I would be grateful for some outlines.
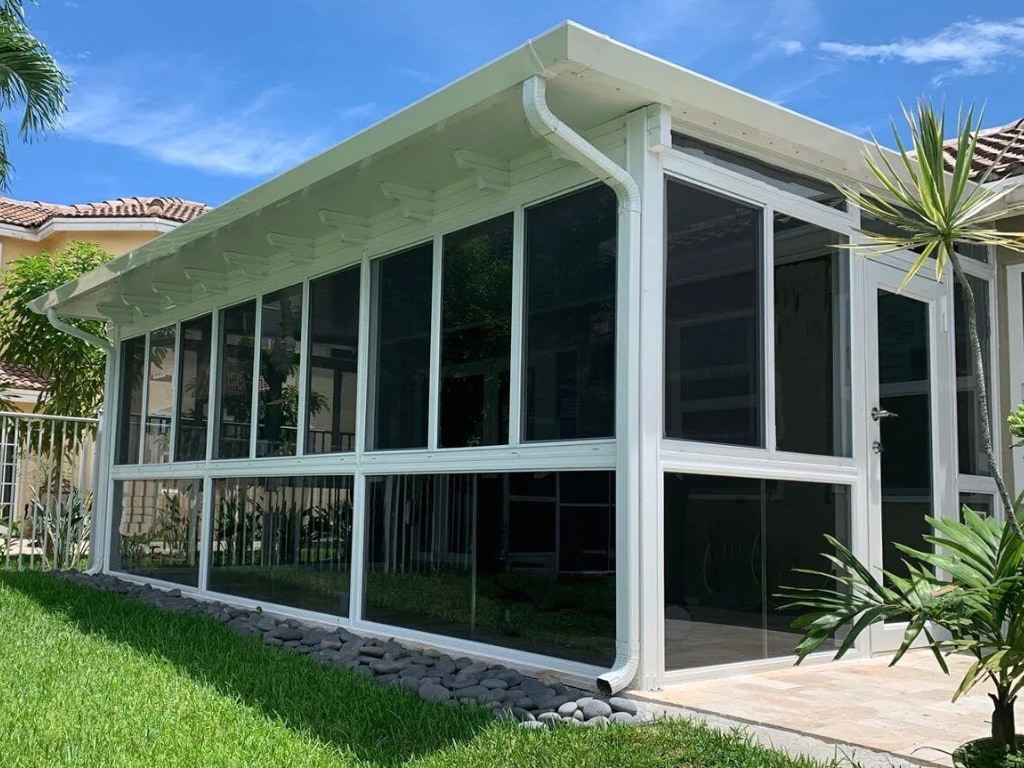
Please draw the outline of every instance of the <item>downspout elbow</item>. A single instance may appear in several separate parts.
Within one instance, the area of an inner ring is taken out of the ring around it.
[[[59,318],[54,307],[46,309],[46,316],[51,326],[58,330],[81,340],[91,345],[99,348],[108,354],[113,351],[113,347],[108,341],[67,323]]]

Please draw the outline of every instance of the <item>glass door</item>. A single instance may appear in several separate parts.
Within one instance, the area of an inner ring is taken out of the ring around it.
[[[946,294],[947,284],[916,276],[906,287],[902,286],[904,271],[875,262],[867,263],[866,293],[868,398],[864,449],[868,464],[870,551],[871,566],[900,575],[907,575],[897,543],[920,549],[926,546],[921,536],[931,531],[924,517],[956,514],[955,489],[955,422],[951,388],[952,376]],[[899,645],[905,625],[895,621],[872,631],[872,652],[887,651]]]

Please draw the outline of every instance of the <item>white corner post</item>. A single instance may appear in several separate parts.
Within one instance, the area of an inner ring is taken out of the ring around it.
[[[629,173],[555,116],[546,102],[546,85],[543,78],[534,75],[522,83],[523,107],[530,126],[537,135],[590,172],[614,190],[618,199],[618,265],[616,325],[616,656],[612,668],[597,679],[597,688],[604,694],[615,693],[632,684],[639,668],[640,642],[639,469],[640,365],[639,355],[640,339],[639,274],[641,239],[641,193],[638,184]],[[631,116],[628,134],[643,124]]]

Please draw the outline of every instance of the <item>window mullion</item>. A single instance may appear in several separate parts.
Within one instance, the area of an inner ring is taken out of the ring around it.
[[[525,256],[524,252],[525,236],[525,218],[523,206],[517,206],[514,212],[513,227],[512,284],[511,341],[509,386],[509,445],[514,446],[520,445],[522,441],[523,365],[524,361],[524,349],[523,345],[525,308],[524,301]]]
[[[151,341],[151,333],[145,333],[145,350],[143,358],[142,375],[142,397],[140,415],[140,435],[137,458],[137,463],[141,464],[145,463],[145,451],[148,428],[148,410],[150,367]]]
[[[207,462],[212,459],[215,444],[220,431],[220,408],[218,386],[222,365],[223,341],[221,337],[221,319],[223,310],[213,311],[211,318],[210,343],[209,377],[207,399],[207,414],[206,447],[205,457]]]
[[[764,411],[762,425],[765,430],[764,445],[767,450],[775,452],[777,445],[775,366],[775,323],[774,300],[774,210],[769,204],[762,209],[762,277],[761,320],[763,357],[761,367],[763,380],[762,389],[763,393],[762,404]]]
[[[307,278],[302,284],[301,317],[299,351],[300,358],[298,373],[298,410],[296,424],[296,455],[301,456],[305,455],[308,426],[309,367],[311,346],[310,331],[310,282]]]
[[[181,362],[184,351],[182,336],[182,323],[178,321],[175,325],[174,348],[174,355],[172,375],[171,410],[171,421],[169,434],[168,462],[174,462],[176,455],[176,440],[179,417],[178,400],[179,396],[181,369]]]
[[[437,449],[439,442],[439,419],[441,387],[440,382],[442,316],[443,244],[443,237],[437,236],[433,241],[431,313],[428,398],[428,434],[427,447],[431,450]]]
[[[262,346],[263,294],[256,297],[253,352],[250,421],[249,452],[249,458],[255,458],[258,435],[259,417],[258,413],[259,405],[260,361]]]
[[[355,442],[354,449],[357,457],[361,457],[369,440],[368,425],[372,423],[370,416],[373,408],[373,399],[370,395],[374,380],[371,376],[371,367],[375,367],[376,354],[371,354],[371,344],[373,340],[371,333],[371,306],[375,308],[377,303],[371,297],[372,286],[371,281],[371,265],[364,249],[360,270],[360,278],[358,336],[357,348]]]

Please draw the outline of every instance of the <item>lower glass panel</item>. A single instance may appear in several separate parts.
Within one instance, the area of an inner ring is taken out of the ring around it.
[[[351,545],[353,477],[349,476],[316,476],[312,477],[227,478],[214,480],[213,517],[213,539],[208,587],[212,591],[345,617],[348,616]]]
[[[828,561],[819,554],[827,550],[826,533],[848,543],[849,496],[847,487],[826,484],[678,474],[666,474],[664,501],[665,670],[676,670],[783,656],[793,652],[800,635],[789,627],[794,617],[780,611],[781,600],[775,596],[783,587],[815,586],[815,578],[793,571],[798,568],[828,570]]]
[[[112,529],[114,538],[111,554],[111,570],[198,587],[199,561],[199,545],[202,527],[202,479],[173,479],[168,480],[126,480],[116,482],[113,503],[114,516]]]
[[[993,515],[994,503],[994,498],[993,494],[980,492],[960,492],[958,512],[962,521],[963,517],[962,508],[966,506],[979,515],[983,517],[990,517]]]
[[[368,478],[368,509],[364,616],[366,620],[604,666],[613,662],[615,634],[614,472],[538,472],[534,473],[406,475]]]

